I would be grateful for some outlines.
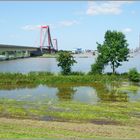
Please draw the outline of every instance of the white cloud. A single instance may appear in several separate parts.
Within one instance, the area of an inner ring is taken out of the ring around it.
[[[41,26],[46,25],[50,25],[48,26],[52,29],[63,27],[68,27],[74,25],[79,24],[78,20],[63,20],[65,21],[60,21],[55,24],[47,24],[33,25],[26,25],[20,28],[23,30],[30,31],[40,30]]]
[[[126,28],[122,30],[122,32],[127,33],[132,32],[132,29],[130,28]]]
[[[87,15],[93,15],[108,14],[112,14],[116,15],[122,13],[122,7],[124,4],[128,4],[133,2],[131,1],[115,1],[99,2],[95,2],[91,1],[93,2],[88,2],[88,8],[86,12]]]
[[[26,25],[21,28],[24,30],[30,31],[37,30],[42,26],[40,25]]]
[[[42,24],[38,25],[26,25],[20,28],[27,31],[31,31],[40,30],[41,26],[43,26],[50,25],[48,26],[52,29],[56,28],[56,26],[51,24]]]
[[[61,26],[71,26],[77,24],[78,24],[80,23],[76,20],[63,20],[65,21],[60,21],[59,24]]]

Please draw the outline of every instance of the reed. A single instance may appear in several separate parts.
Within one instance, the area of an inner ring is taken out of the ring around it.
[[[31,72],[26,74],[18,73],[0,73],[0,84],[19,84],[53,84],[70,83],[90,83],[88,84],[95,82],[104,82],[121,81],[128,81],[128,77],[125,75],[109,75],[105,74],[99,75],[92,75],[86,74],[79,72],[74,72],[69,75],[65,76],[61,74],[56,74],[48,72]]]

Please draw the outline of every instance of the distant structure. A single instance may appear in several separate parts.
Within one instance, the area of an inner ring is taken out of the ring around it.
[[[83,52],[82,48],[74,48],[72,51],[72,53],[78,54],[83,53]]]
[[[96,50],[87,49],[83,50],[82,48],[74,48],[74,49],[70,51],[74,54],[75,54],[89,55],[89,56],[93,55],[91,56],[98,56],[98,51]]]
[[[134,48],[136,49],[131,49],[130,51],[131,55],[133,53],[137,54],[135,53],[140,53],[140,34],[139,34],[138,47]]]

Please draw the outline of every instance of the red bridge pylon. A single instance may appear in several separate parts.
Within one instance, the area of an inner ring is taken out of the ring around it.
[[[56,51],[58,51],[58,46],[57,39],[53,39],[53,45]]]
[[[52,44],[51,33],[50,35],[50,30],[49,26],[45,25],[47,26],[41,26],[40,33],[40,49],[41,51],[45,50],[49,52],[49,53],[58,51],[58,46],[57,39],[53,39],[54,42]]]

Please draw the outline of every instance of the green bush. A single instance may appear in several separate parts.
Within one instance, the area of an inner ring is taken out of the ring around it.
[[[73,64],[77,62],[75,61],[73,56],[72,56],[70,52],[60,52],[58,55],[57,62],[58,60],[58,66],[61,67],[62,73],[62,74],[67,75],[71,73],[71,69],[72,65],[75,65]]]
[[[128,74],[129,80],[135,82],[139,82],[140,80],[140,76],[137,70],[135,69],[137,68],[133,68],[129,70]]]
[[[75,72],[71,72],[70,75],[85,75],[86,73],[79,71],[73,71]]]
[[[94,74],[101,74],[102,72],[102,68],[103,70],[102,66],[97,63],[93,64],[91,66],[91,73]]]

